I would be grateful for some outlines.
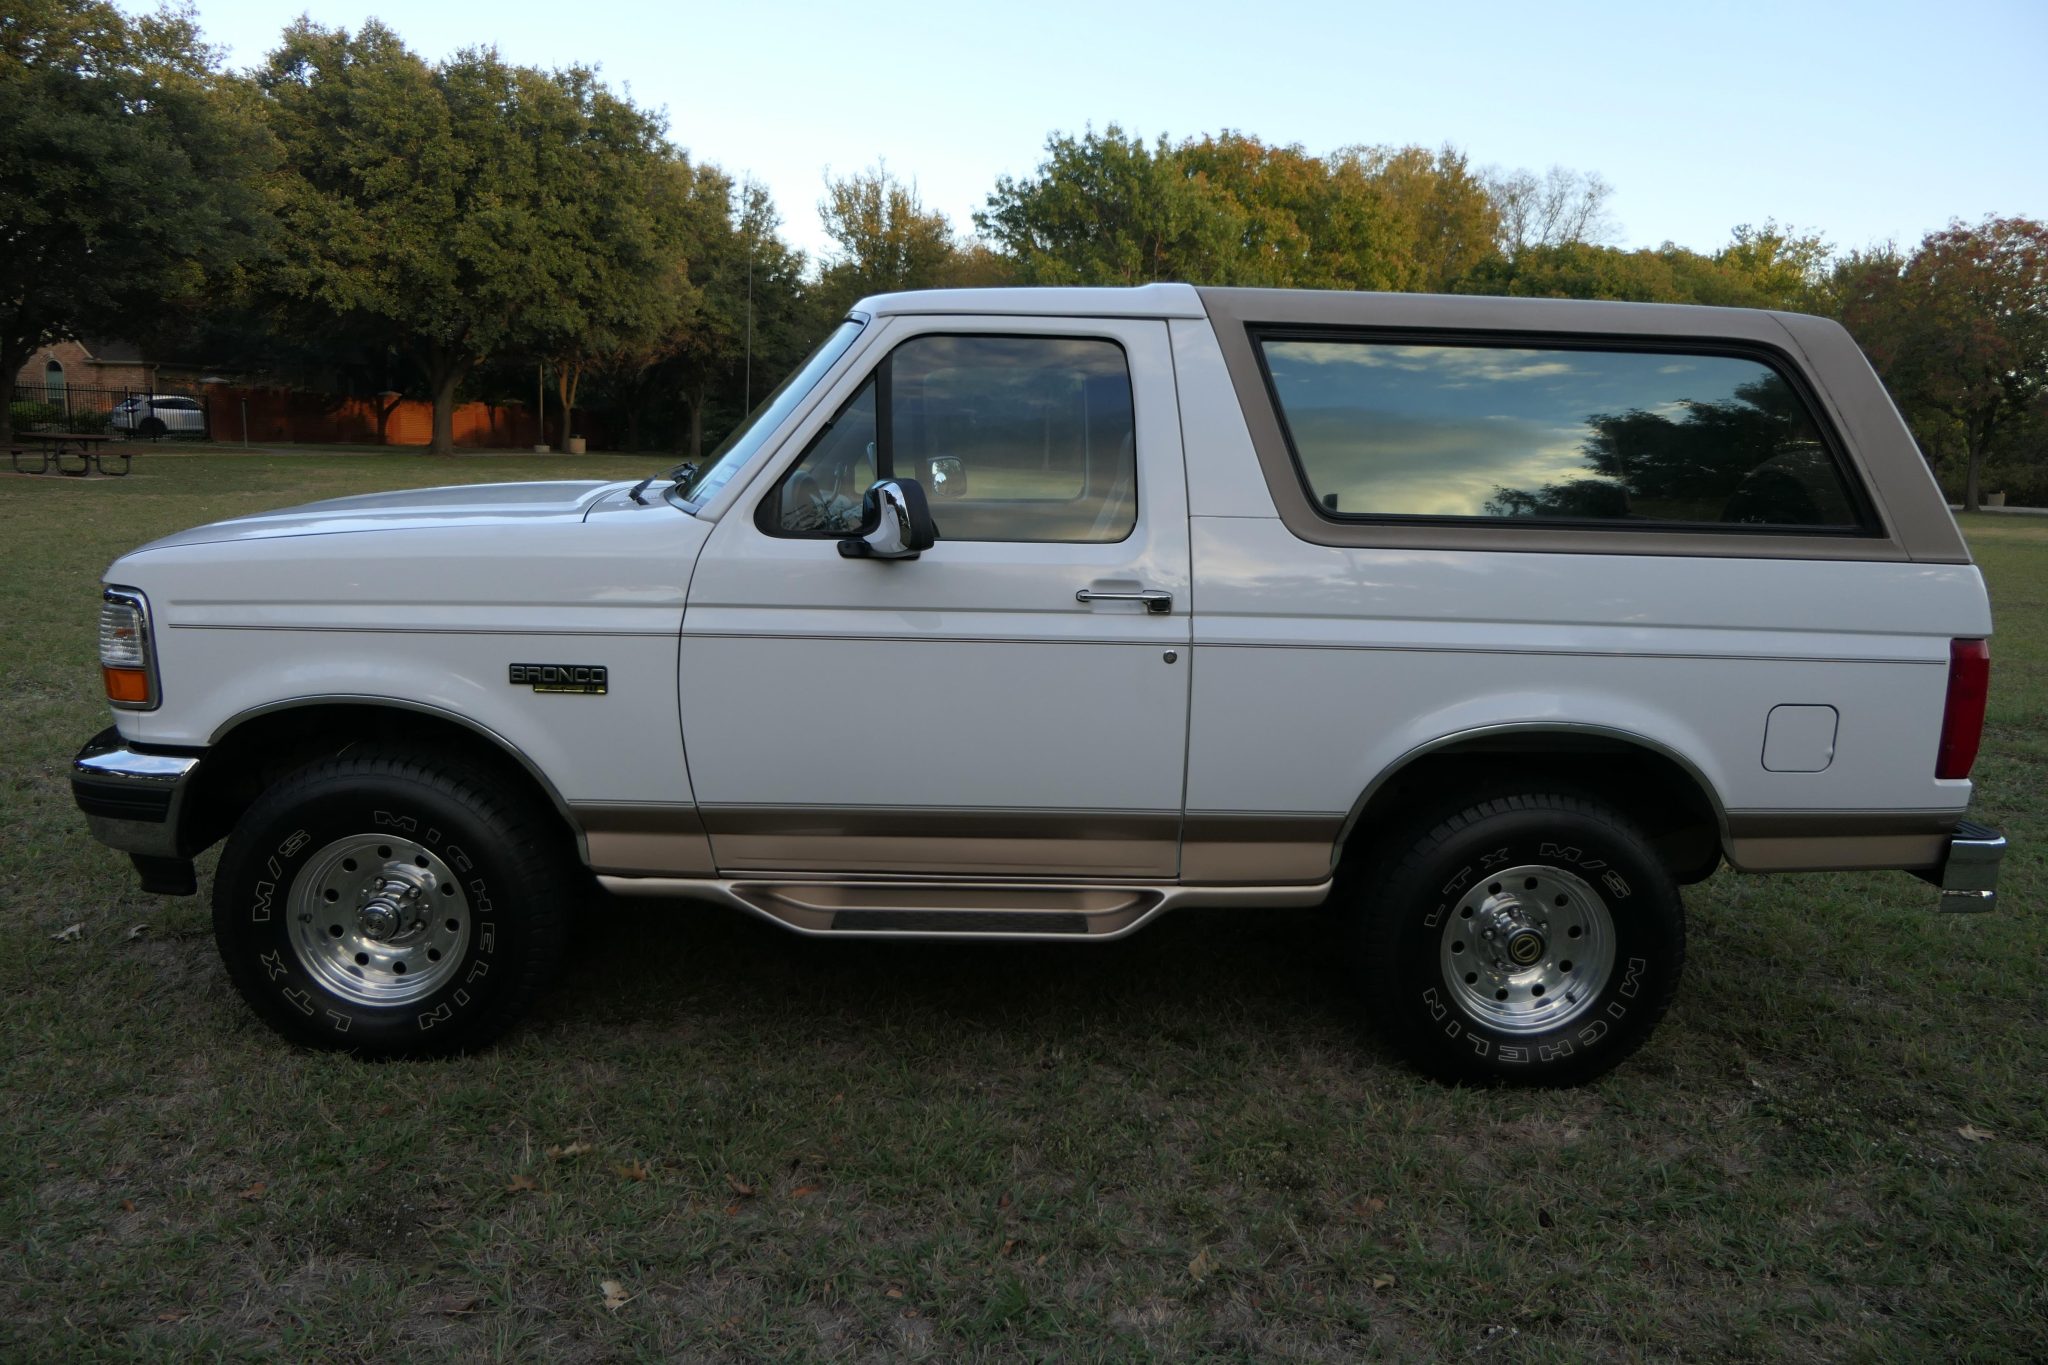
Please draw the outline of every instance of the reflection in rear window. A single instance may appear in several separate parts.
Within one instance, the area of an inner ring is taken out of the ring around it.
[[[1856,504],[1803,399],[1775,369],[1759,360],[1719,355],[1267,338],[1260,346],[1291,448],[1318,507],[1336,517],[1482,518],[1523,522],[1628,522],[1740,528],[1851,531],[1860,529]]]

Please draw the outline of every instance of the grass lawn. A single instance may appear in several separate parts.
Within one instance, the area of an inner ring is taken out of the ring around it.
[[[1317,913],[1179,914],[1125,943],[1068,947],[812,943],[726,912],[618,904],[588,918],[563,980],[532,1021],[483,1056],[445,1063],[372,1065],[288,1048],[244,1010],[216,962],[205,901],[142,895],[124,859],[92,842],[68,795],[68,758],[105,720],[93,664],[97,574],[117,552],[185,525],[322,496],[410,484],[653,472],[659,458],[215,455],[144,452],[126,481],[0,476],[1,780],[9,812],[0,865],[0,1359],[1090,1359],[1879,1360],[2016,1361],[2048,1352],[2048,696],[2048,521],[1984,516],[1966,522],[1999,611],[1992,708],[1977,809],[2014,838],[1997,917],[1938,918],[1932,889],[1900,873],[1766,879],[1725,873],[1690,891],[1691,953],[1680,1001],[1654,1043],[1610,1079],[1573,1093],[1456,1091],[1416,1079],[1355,1022]]]

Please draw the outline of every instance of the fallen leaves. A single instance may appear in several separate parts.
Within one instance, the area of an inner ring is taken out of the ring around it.
[[[608,1311],[616,1312],[628,1303],[634,1296],[628,1293],[620,1281],[608,1279],[601,1282],[600,1288],[604,1306]]]
[[[123,936],[124,941],[133,941],[138,939],[146,933],[150,926],[146,923],[136,923],[128,929]]]
[[[1995,1131],[1980,1128],[1972,1124],[1966,1123],[1955,1130],[1966,1142],[1979,1143],[1995,1140],[1996,1135]]]
[[[635,1182],[644,1182],[650,1178],[649,1168],[643,1163],[636,1161],[614,1164],[611,1169],[615,1175],[624,1180]]]
[[[505,1188],[505,1192],[515,1194],[538,1191],[539,1187],[537,1180],[530,1175],[523,1173],[516,1173]]]
[[[82,940],[83,932],[85,927],[83,922],[76,922],[51,935],[51,940],[57,942],[74,942]]]
[[[584,1141],[573,1141],[564,1145],[552,1145],[547,1148],[545,1154],[550,1161],[561,1161],[570,1160],[595,1152],[595,1145]]]
[[[725,1176],[726,1182],[735,1195],[741,1198],[750,1198],[756,1195],[757,1190],[755,1186],[744,1181],[737,1176],[728,1172]]]
[[[1214,1270],[1214,1263],[1207,1248],[1203,1248],[1188,1264],[1188,1271],[1191,1277],[1198,1282],[1206,1278]]]
[[[121,1212],[132,1213],[137,1211],[137,1207],[136,1202],[132,1199],[123,1199],[120,1203]]]
[[[1395,1286],[1396,1280],[1391,1273],[1374,1277],[1371,1283],[1372,1288],[1376,1291],[1389,1289]]]
[[[265,1182],[258,1181],[239,1192],[238,1196],[241,1200],[253,1202],[265,1198],[267,1194],[267,1186]]]
[[[1388,1203],[1385,1198],[1377,1196],[1363,1197],[1353,1203],[1350,1210],[1353,1214],[1363,1219],[1368,1219],[1386,1209]]]
[[[820,1193],[823,1185],[813,1182],[800,1185],[790,1191],[790,1198],[804,1198]]]

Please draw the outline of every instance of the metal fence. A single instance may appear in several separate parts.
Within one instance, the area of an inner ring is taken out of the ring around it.
[[[212,428],[208,398],[202,394],[182,394],[163,389],[154,394],[135,388],[106,388],[14,384],[10,391],[11,424],[15,430],[58,430],[76,433],[104,433],[142,437],[208,437]],[[197,405],[198,419],[196,430],[187,408],[175,415],[168,407],[160,411],[155,399],[174,398]]]

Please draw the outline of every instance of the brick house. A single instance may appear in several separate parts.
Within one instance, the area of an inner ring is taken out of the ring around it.
[[[55,396],[70,388],[130,390],[141,393],[152,392],[156,379],[157,363],[146,359],[140,348],[123,340],[63,340],[38,348],[12,381],[20,389],[41,390]]]

